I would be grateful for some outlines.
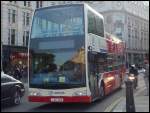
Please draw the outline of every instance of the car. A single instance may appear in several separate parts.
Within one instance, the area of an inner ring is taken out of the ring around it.
[[[17,80],[14,78],[8,75],[3,72],[1,72],[1,103],[8,103],[8,102],[12,104],[17,105],[21,103],[21,99],[24,95],[25,93],[25,89],[24,85],[21,81]]]

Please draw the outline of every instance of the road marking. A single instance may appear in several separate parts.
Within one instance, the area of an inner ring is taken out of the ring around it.
[[[103,111],[105,112],[112,112],[113,108],[124,98],[122,97],[119,98],[108,107]]]

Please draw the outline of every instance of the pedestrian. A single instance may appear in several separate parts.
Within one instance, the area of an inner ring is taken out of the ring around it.
[[[14,77],[19,80],[21,80],[21,74],[20,70],[18,66],[15,67]]]
[[[150,61],[146,60],[144,62],[144,67],[145,71],[144,75],[144,79],[146,87],[146,95],[149,95],[149,62]]]

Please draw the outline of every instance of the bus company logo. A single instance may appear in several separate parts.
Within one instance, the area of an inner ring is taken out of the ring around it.
[[[53,91],[49,91],[49,95],[53,95],[55,93]]]
[[[61,91],[62,92],[58,91],[60,92],[56,91],[58,92],[50,91],[49,90],[49,95],[58,94],[65,94],[65,92]]]
[[[53,92],[56,94],[64,94],[66,93],[62,91],[60,92]]]

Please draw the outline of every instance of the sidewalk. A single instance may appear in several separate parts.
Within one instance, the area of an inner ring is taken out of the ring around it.
[[[143,75],[140,73],[139,77],[139,81],[138,85],[139,83],[138,89],[134,94],[134,98],[135,108],[136,112],[149,112],[149,96],[147,96],[145,95],[146,91],[145,84],[143,79]],[[126,112],[126,98],[124,95],[117,103],[112,110],[112,112]]]
[[[145,89],[144,89],[140,92],[138,92],[134,94],[134,96],[135,108],[136,112],[149,112],[149,96],[145,96]],[[126,112],[126,99],[124,96],[118,103],[112,111],[115,112]]]

